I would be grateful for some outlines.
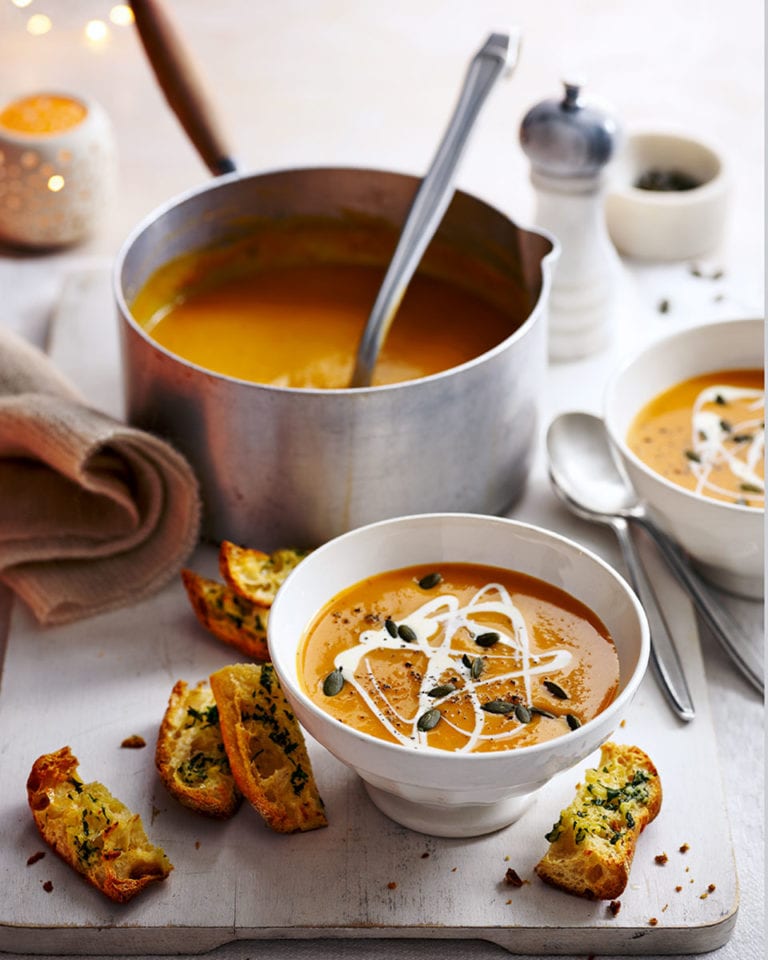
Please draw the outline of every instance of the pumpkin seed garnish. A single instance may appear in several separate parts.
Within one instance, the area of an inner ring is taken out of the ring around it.
[[[731,440],[735,443],[742,443],[751,441],[753,438],[751,434],[736,434],[731,436]]]
[[[325,679],[323,685],[323,693],[329,697],[337,695],[343,687],[345,682],[341,668],[335,668]]]
[[[407,642],[415,642],[417,639],[417,634],[411,627],[405,624],[400,624],[397,628],[397,633],[399,637]]]
[[[442,581],[442,575],[438,572],[435,571],[424,576],[418,581],[418,586],[425,591],[433,588]]]
[[[523,704],[519,704],[515,706],[514,712],[516,717],[520,723],[526,724],[531,722],[532,716],[531,710]]]
[[[456,691],[458,687],[453,683],[448,683],[436,686],[427,692],[427,696],[435,698],[438,698],[446,696]]]
[[[714,402],[718,405],[728,405],[723,395],[718,393],[714,398]]]
[[[441,713],[439,709],[434,708],[428,710],[421,715],[417,722],[417,726],[418,730],[425,732],[434,728],[439,722],[441,718]]]
[[[515,710],[515,704],[501,700],[492,700],[481,706],[483,710],[492,714],[505,715],[510,713]]]
[[[754,484],[746,482],[742,482],[739,486],[740,490],[747,492],[758,493],[762,494],[763,492],[762,488]]]
[[[684,454],[687,459],[693,462],[699,463],[701,462],[701,458],[699,454],[692,450],[685,450]]]
[[[397,624],[391,618],[386,618],[384,624],[386,629],[390,636],[393,638],[397,637],[398,631]]]
[[[727,421],[722,418],[719,422],[722,430],[727,433],[732,433],[732,428],[731,424]]]
[[[500,638],[498,633],[492,631],[477,635],[474,639],[475,643],[482,647],[487,648],[492,646],[498,642]]]
[[[575,715],[571,714],[566,714],[566,720],[571,730],[576,730],[581,726],[581,722]]]
[[[475,680],[479,679],[485,668],[485,663],[482,657],[477,657],[472,660],[470,671],[471,678]]]
[[[544,680],[543,684],[551,694],[557,698],[562,700],[569,699],[568,694],[556,682],[549,680]]]
[[[537,715],[551,719],[557,719],[556,715],[544,709],[533,706],[530,709],[531,713]]]

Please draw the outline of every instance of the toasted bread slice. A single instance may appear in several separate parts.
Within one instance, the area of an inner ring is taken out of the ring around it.
[[[240,790],[273,830],[280,832],[306,831],[327,825],[323,802],[319,795],[301,729],[283,693],[272,664],[238,664],[225,667],[211,675],[210,682],[218,706],[222,736],[235,780]]]
[[[266,630],[269,609],[254,603],[236,593],[224,584],[201,576],[189,569],[182,569],[181,576],[191,604],[200,623],[222,642],[234,647],[247,656],[257,661],[269,661]]]
[[[588,769],[572,803],[564,810],[546,838],[551,842],[548,851],[535,868],[536,873],[545,881],[570,893],[594,899],[616,899],[626,887],[639,834],[657,815],[661,807],[662,791],[659,775],[651,759],[639,747],[618,745],[610,742],[603,745],[599,765],[596,769]]]
[[[39,757],[35,762],[27,781],[28,802],[36,824],[44,840],[70,865],[114,902],[126,902],[151,883],[165,879],[173,868],[163,850],[148,841],[139,815],[133,813],[99,782],[83,783],[78,772],[78,762],[66,745],[56,752]]]
[[[257,604],[264,606],[271,606],[279,588],[289,574],[308,552],[294,549],[280,549],[268,554],[258,550],[242,547],[225,540],[220,544],[219,565],[221,574],[228,586],[241,596]]]
[[[207,680],[190,688],[185,681],[180,680],[174,685],[159,731],[155,755],[156,768],[168,791],[182,804],[207,816],[224,819],[232,816],[239,807],[242,797],[233,777],[222,739],[216,702]]]

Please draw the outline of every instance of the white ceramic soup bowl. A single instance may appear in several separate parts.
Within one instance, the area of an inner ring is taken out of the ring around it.
[[[605,395],[604,415],[609,434],[630,479],[655,520],[679,543],[707,579],[726,590],[746,597],[761,598],[764,591],[764,512],[757,509],[708,498],[668,481],[641,461],[627,446],[627,434],[634,417],[647,402],[667,389],[691,377],[712,371],[743,368],[763,368],[764,320],[750,319],[703,324],[688,328],[657,341],[629,360],[610,380]]]
[[[300,722],[315,739],[360,776],[373,802],[387,816],[408,828],[431,835],[465,837],[488,833],[512,823],[526,808],[535,793],[556,774],[577,764],[608,739],[629,706],[646,669],[649,651],[649,634],[644,612],[624,580],[607,564],[581,546],[546,530],[502,518],[458,513],[418,515],[382,521],[341,535],[310,554],[290,575],[279,592],[269,618],[269,646],[275,669]],[[298,674],[298,651],[305,631],[315,616],[337,593],[371,575],[411,565],[451,561],[477,563],[520,571],[546,581],[575,596],[599,616],[615,640],[620,666],[620,689],[614,701],[598,716],[560,737],[540,744],[492,753],[456,753],[428,747],[410,748],[361,733],[323,711],[305,693]]]

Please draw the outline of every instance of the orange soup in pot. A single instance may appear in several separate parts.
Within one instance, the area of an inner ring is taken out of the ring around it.
[[[706,497],[760,509],[764,508],[764,375],[761,369],[738,369],[712,372],[686,380],[663,392],[641,409],[632,422],[627,438],[627,445],[645,464],[669,481]]]
[[[348,387],[360,338],[384,276],[381,241],[373,230],[355,246],[354,240],[341,239],[320,227],[303,227],[310,241],[302,240],[301,231],[270,229],[229,248],[183,255],[160,268],[140,290],[130,306],[134,317],[152,338],[175,355],[214,372],[257,383],[295,388],[332,389]],[[528,316],[515,305],[497,304],[489,277],[476,277],[470,282],[451,282],[451,262],[441,275],[417,272],[409,285],[376,364],[373,383],[378,385],[422,378],[460,365],[479,356],[503,342]],[[488,289],[488,299],[476,291]],[[368,245],[380,247],[369,253]]]
[[[435,748],[457,752],[488,752],[524,747],[567,734],[602,711],[616,696],[619,679],[618,657],[611,637],[601,620],[577,599],[549,584],[519,572],[465,562],[402,568],[373,576],[343,591],[322,609],[306,632],[299,649],[299,677],[307,695],[327,713],[365,733],[412,748]]]

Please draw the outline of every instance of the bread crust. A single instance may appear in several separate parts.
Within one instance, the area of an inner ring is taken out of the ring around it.
[[[269,554],[259,550],[243,547],[226,540],[220,543],[219,562],[220,573],[229,587],[242,597],[262,606],[271,606],[280,587],[288,575],[306,555],[308,551],[287,548],[279,549]]]
[[[33,765],[27,781],[28,802],[35,822],[43,839],[59,856],[112,901],[126,903],[149,885],[165,879],[173,868],[163,850],[149,842],[140,819],[99,782],[83,783],[78,772],[78,762],[68,745],[55,752],[40,756]]]
[[[267,622],[270,608],[256,604],[241,596],[224,584],[201,576],[193,571],[185,568],[181,572],[181,578],[196,616],[203,627],[224,643],[237,649],[251,659],[262,662],[269,660],[267,641]]]
[[[234,664],[211,674],[210,683],[218,706],[222,736],[234,778],[241,792],[274,831],[286,833],[316,829],[327,825],[323,802],[318,791],[301,729],[280,687],[277,676],[271,664]]]
[[[660,812],[662,801],[662,786],[656,767],[646,753],[637,747],[608,742],[602,746],[599,767],[585,771],[584,782],[578,786],[576,796],[547,835],[551,846],[534,870],[542,880],[569,893],[592,899],[615,899],[621,895],[627,884],[638,839],[643,830]]]
[[[184,680],[178,680],[174,686],[159,730],[155,754],[155,764],[160,778],[171,795],[183,805],[209,817],[224,819],[231,817],[239,808],[242,798],[233,777],[222,738],[216,703],[208,682],[204,680],[191,688]]]

